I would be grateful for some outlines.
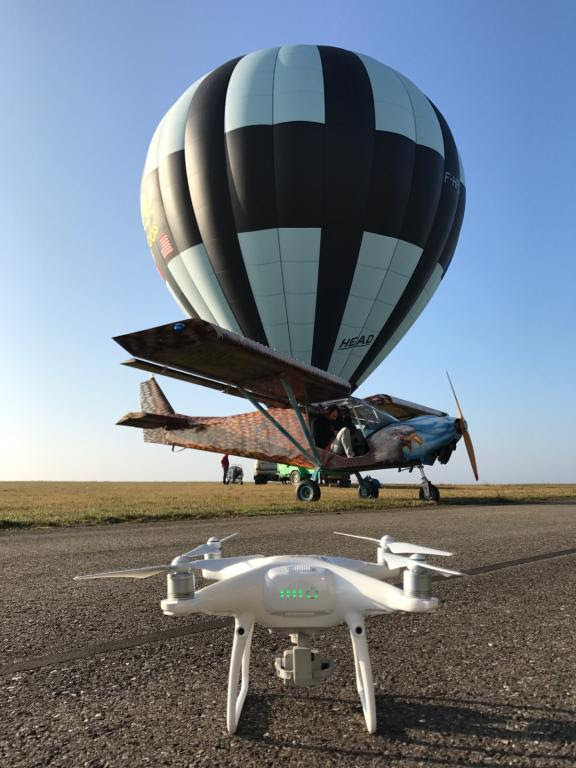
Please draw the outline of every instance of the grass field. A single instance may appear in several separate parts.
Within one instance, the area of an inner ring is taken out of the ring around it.
[[[363,510],[370,508],[410,507],[423,504],[418,499],[418,490],[413,486],[395,486],[382,488],[377,501],[363,501],[358,498],[357,489],[322,488],[322,498],[318,503],[303,504],[296,501],[293,487],[276,483],[258,486],[251,483],[225,486],[218,483],[125,483],[100,482],[0,482],[0,529],[42,526],[63,526],[136,521],[285,514],[305,511],[311,513]],[[442,504],[494,504],[576,499],[576,485],[456,485],[440,487]]]

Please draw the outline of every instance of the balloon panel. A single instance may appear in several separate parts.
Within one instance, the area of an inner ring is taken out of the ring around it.
[[[334,47],[303,45],[265,49],[228,62],[194,83],[164,116],[150,144],[141,187],[142,218],[149,246],[160,274],[184,311],[249,337],[358,384],[376,368],[417,318],[443,278],[454,252],[464,213],[465,190],[462,166],[450,129],[440,112],[415,85],[394,70],[368,57]]]

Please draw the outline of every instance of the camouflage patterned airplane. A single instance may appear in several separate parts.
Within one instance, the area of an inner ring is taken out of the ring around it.
[[[192,319],[117,337],[116,341],[133,356],[125,365],[218,390],[250,401],[257,411],[232,416],[218,417],[187,416],[175,413],[154,377],[141,384],[141,412],[126,414],[117,424],[144,429],[144,441],[247,457],[311,468],[314,473],[296,487],[297,498],[302,501],[319,500],[321,473],[330,470],[342,470],[357,476],[360,497],[368,499],[378,497],[378,484],[359,473],[378,469],[421,470],[420,499],[438,501],[440,491],[425,477],[424,466],[448,462],[459,440],[463,437],[474,475],[478,481],[476,461],[467,426],[453,389],[458,415],[455,419],[444,412],[386,395],[376,395],[363,399],[354,398],[348,381],[274,351],[268,347],[199,319]],[[341,455],[314,444],[314,422],[334,404],[347,415],[354,437],[354,458]]]

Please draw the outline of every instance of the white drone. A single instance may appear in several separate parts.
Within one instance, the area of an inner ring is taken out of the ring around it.
[[[234,533],[221,539],[211,537],[207,543],[177,557],[169,564],[79,576],[75,580],[124,577],[141,579],[167,572],[167,599],[160,601],[163,612],[170,616],[185,616],[196,612],[235,617],[234,637],[228,683],[227,710],[227,728],[230,733],[235,733],[248,689],[251,640],[255,622],[273,631],[289,634],[294,647],[275,660],[276,671],[287,687],[319,685],[333,670],[333,661],[311,648],[310,634],[345,623],[349,626],[355,662],[357,687],[368,731],[374,733],[377,725],[373,680],[365,630],[365,617],[399,610],[416,613],[433,612],[438,606],[439,600],[431,596],[429,570],[436,571],[445,576],[460,576],[459,572],[428,564],[425,555],[450,556],[449,552],[396,541],[389,535],[378,539],[345,533],[337,534],[378,543],[376,563],[342,557],[308,555],[304,556],[262,556],[222,557],[221,543],[238,534]],[[195,591],[195,574],[199,570],[204,578],[218,582]],[[404,568],[402,589],[382,581],[398,575]]]

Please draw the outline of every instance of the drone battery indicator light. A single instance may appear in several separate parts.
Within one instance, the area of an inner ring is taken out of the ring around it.
[[[296,615],[301,614],[317,615],[330,613],[334,612],[336,600],[336,585],[334,575],[328,570],[316,565],[309,566],[298,561],[297,562],[271,568],[266,572],[265,581],[264,604],[266,610],[272,614]]]
[[[293,600],[295,599],[300,600],[308,599],[307,600],[320,598],[317,588],[290,588],[288,589],[282,589],[278,592],[280,600],[284,600],[288,599]]]

